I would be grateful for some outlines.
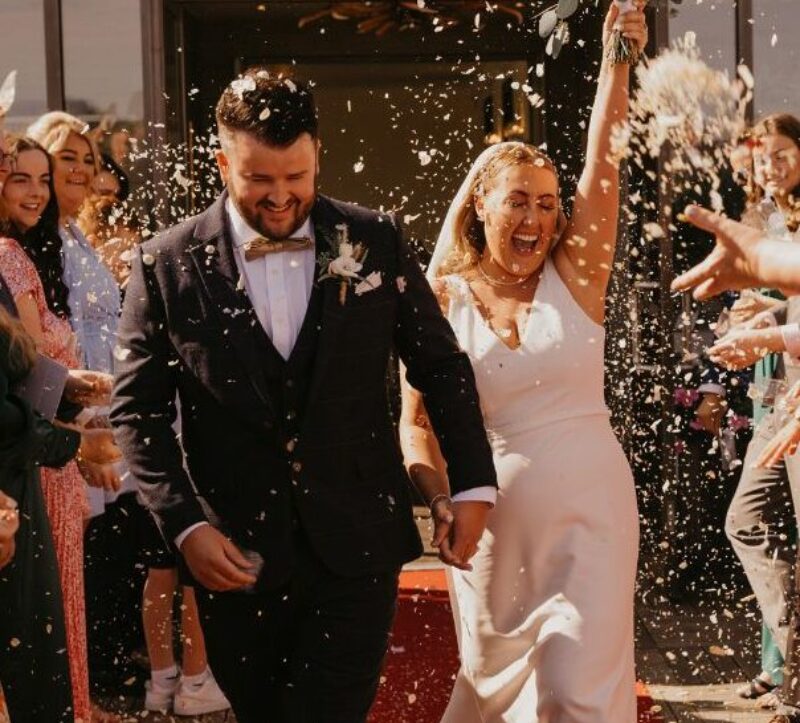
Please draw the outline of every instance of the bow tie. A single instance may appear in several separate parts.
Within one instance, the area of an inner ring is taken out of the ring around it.
[[[272,240],[261,237],[256,237],[244,245],[246,261],[251,261],[262,257],[267,254],[288,251],[296,251],[313,248],[314,244],[310,238],[305,237],[291,238],[283,240]]]

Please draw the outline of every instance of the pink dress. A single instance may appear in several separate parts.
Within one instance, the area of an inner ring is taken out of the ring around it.
[[[69,661],[76,721],[89,722],[91,718],[89,693],[85,606],[83,580],[83,522],[87,507],[85,482],[73,460],[61,469],[41,469],[41,480],[43,493],[52,531],[58,563],[62,590]],[[39,352],[70,368],[78,367],[73,335],[69,322],[57,316],[48,309],[43,288],[35,266],[18,242],[12,239],[2,238],[0,242],[0,271],[15,299],[30,293],[35,300],[44,334]]]

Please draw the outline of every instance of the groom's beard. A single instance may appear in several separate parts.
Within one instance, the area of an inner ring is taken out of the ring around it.
[[[238,210],[249,226],[255,230],[264,237],[273,240],[282,240],[288,238],[303,226],[309,217],[316,201],[317,191],[315,190],[313,195],[307,200],[302,200],[295,197],[291,198],[290,207],[286,213],[286,218],[278,219],[269,219],[270,212],[277,208],[274,204],[266,200],[259,201],[255,207],[247,207],[232,193],[232,198]]]

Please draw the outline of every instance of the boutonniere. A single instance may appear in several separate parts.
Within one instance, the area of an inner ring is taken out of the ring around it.
[[[355,290],[356,296],[377,288],[381,283],[381,272],[373,272],[366,277],[360,275],[369,250],[361,243],[352,243],[349,239],[349,230],[346,224],[336,225],[338,257],[332,258],[328,255],[324,255],[320,259],[324,272],[319,276],[320,281],[333,278],[339,279],[339,301],[341,305],[345,304],[348,288],[356,282]]]

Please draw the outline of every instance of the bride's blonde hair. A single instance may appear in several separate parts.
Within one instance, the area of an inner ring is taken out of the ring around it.
[[[474,267],[478,262],[486,246],[486,240],[483,221],[478,218],[475,202],[477,198],[485,195],[490,187],[492,182],[504,168],[511,166],[530,165],[549,169],[558,178],[557,172],[551,159],[535,147],[524,143],[503,143],[498,149],[477,173],[460,207],[456,212],[451,230],[453,242],[452,247],[436,273],[437,276],[461,273]],[[560,236],[566,226],[566,218],[560,209],[556,238]]]

